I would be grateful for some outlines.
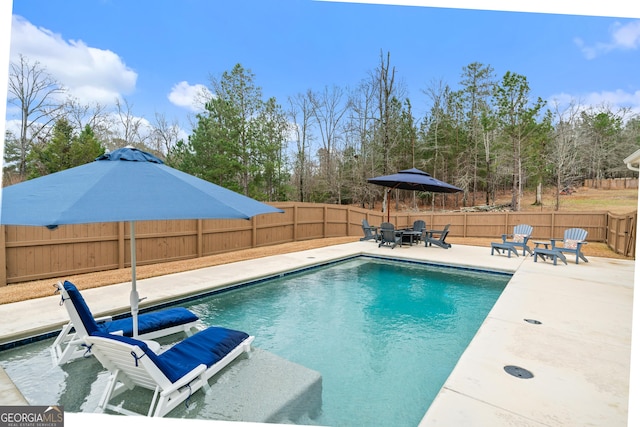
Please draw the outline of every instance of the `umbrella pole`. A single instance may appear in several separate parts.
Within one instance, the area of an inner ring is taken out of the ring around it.
[[[130,220],[130,238],[131,258],[132,280],[132,287],[130,297],[130,301],[132,317],[133,327],[133,337],[138,337],[138,313],[139,295],[137,291],[136,278],[136,254],[135,231],[135,222]]]

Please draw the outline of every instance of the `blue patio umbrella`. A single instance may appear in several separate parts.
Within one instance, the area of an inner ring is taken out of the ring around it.
[[[132,148],[122,148],[97,158],[94,162],[10,186],[2,189],[1,198],[0,224],[55,227],[59,225],[104,222],[130,221],[131,237],[132,289],[130,299],[135,333],[137,333],[137,318],[139,299],[136,287],[135,256],[135,221],[189,219],[249,219],[256,215],[284,211],[167,166],[158,158],[146,152]]]
[[[426,192],[453,193],[463,191],[462,189],[437,179],[433,177],[428,173],[416,168],[403,170],[391,175],[381,176],[366,180],[370,183],[387,187],[390,189],[400,189]],[[388,221],[389,219],[389,208],[388,210]]]

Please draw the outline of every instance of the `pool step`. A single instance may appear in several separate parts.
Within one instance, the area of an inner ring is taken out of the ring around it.
[[[302,420],[306,423],[311,422],[320,415],[322,404],[322,378],[320,373],[282,358],[267,351],[254,347],[248,358],[241,357],[228,367],[218,379],[210,382],[212,391],[203,398],[206,402],[200,413],[195,414],[198,410],[193,411],[194,418],[265,423],[280,423],[287,424]],[[191,418],[189,413],[185,418]]]
[[[9,406],[28,405],[27,401],[6,373],[2,367],[0,367],[0,404]]]

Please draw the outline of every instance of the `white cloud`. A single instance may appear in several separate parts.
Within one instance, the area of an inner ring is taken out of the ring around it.
[[[112,105],[117,98],[122,100],[122,95],[131,94],[135,88],[137,77],[137,73],[129,68],[119,56],[112,51],[90,47],[81,41],[64,40],[61,35],[44,28],[37,27],[21,17],[14,15],[12,22],[10,61],[17,62],[20,54],[28,59],[31,64],[38,62],[57,80],[68,89],[70,95],[76,98],[83,103],[91,104],[98,102],[104,105]]]
[[[615,50],[636,50],[640,45],[640,21],[634,21],[624,25],[617,23],[612,27],[610,40],[607,42],[599,42],[592,45],[587,45],[583,39],[577,37],[574,41],[583,53],[587,59],[593,59],[600,55],[608,53]]]
[[[605,91],[588,94],[585,98],[585,102],[590,105],[602,105],[602,104],[622,107],[639,108],[640,106],[640,90],[633,93],[625,92],[621,90],[617,90],[615,91]]]
[[[6,127],[5,131],[10,132],[12,133],[14,137],[16,137],[20,135],[21,122],[18,120],[13,119],[11,120],[6,120],[5,125],[7,126]]]
[[[170,102],[177,106],[187,108],[195,112],[203,112],[204,100],[212,97],[211,93],[207,88],[207,87],[201,84],[190,85],[187,81],[183,81],[173,86],[168,96]]]
[[[598,107],[605,106],[612,109],[613,111],[625,109],[629,109],[632,114],[640,114],[640,90],[630,93],[619,89],[614,91],[610,91],[592,92],[584,95],[576,96],[565,93],[561,93],[550,97],[549,105],[555,105],[566,106],[573,102],[580,105],[584,110],[594,107]]]

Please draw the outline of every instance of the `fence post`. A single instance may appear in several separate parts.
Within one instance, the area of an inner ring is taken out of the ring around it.
[[[202,257],[203,251],[203,220],[201,219],[197,219],[196,222],[197,229],[196,240],[196,250],[197,256],[198,258]]]
[[[125,268],[125,242],[124,244],[125,236],[125,226],[124,222],[119,222],[118,225],[118,265],[120,269]]]
[[[298,227],[298,203],[294,203],[293,208],[293,241],[296,242],[298,241],[298,235],[297,231]]]
[[[0,247],[1,251],[0,256],[0,285],[5,286],[7,285],[7,277],[6,266],[7,268],[6,259],[6,241],[5,232],[6,228],[3,224],[0,227]]]
[[[466,238],[467,236],[467,213],[465,212],[463,216],[463,237]]]
[[[635,257],[635,240],[636,240],[635,236],[637,231],[635,226],[637,223],[637,212],[630,217],[627,217],[628,221],[627,230],[628,242],[625,248],[623,255],[629,257]]]
[[[505,222],[504,226],[505,226],[504,230],[504,234],[509,234],[509,211],[505,212]]]
[[[322,235],[324,239],[325,238],[327,237],[327,224],[328,218],[327,220],[328,213],[328,209],[326,203],[323,207],[323,231]]]
[[[257,247],[257,225],[256,216],[252,216],[251,219],[252,230],[251,247],[253,248]]]

